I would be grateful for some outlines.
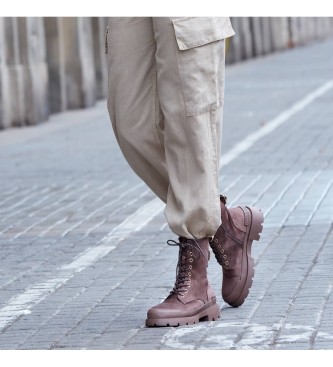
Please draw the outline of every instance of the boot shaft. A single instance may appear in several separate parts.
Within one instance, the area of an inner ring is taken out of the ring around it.
[[[177,268],[178,268],[174,291],[178,292],[178,298],[182,303],[186,303],[200,299],[206,302],[211,292],[207,291],[209,287],[207,275],[207,271],[209,255],[209,243],[208,238],[199,239],[193,240],[194,239],[179,238],[179,244],[180,246],[178,264]]]

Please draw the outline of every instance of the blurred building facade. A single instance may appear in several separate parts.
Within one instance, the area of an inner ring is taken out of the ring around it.
[[[105,47],[105,33],[107,25],[107,18],[71,17],[48,17],[42,18],[34,17],[0,18],[0,129],[16,126],[33,125],[47,120],[51,113],[52,114],[72,109],[92,107],[97,100],[107,97],[107,77]],[[333,34],[333,18],[325,17],[316,18],[288,17],[235,17],[231,19],[236,35],[228,40],[226,63],[233,63],[285,49],[299,46],[326,38]]]

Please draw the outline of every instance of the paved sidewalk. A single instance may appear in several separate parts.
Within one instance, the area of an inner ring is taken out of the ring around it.
[[[35,127],[0,132],[0,349],[333,349],[333,230],[333,70],[332,55],[333,39],[320,43],[227,67],[227,76],[221,175],[221,191],[228,196],[229,205],[240,204],[255,205],[263,209],[266,219],[261,241],[253,245],[256,272],[253,286],[244,305],[236,309],[225,305],[220,297],[221,270],[212,257],[210,262],[209,275],[221,306],[221,319],[217,322],[204,322],[194,326],[171,328],[144,328],[147,309],[162,300],[173,286],[178,249],[166,245],[166,240],[175,238],[166,225],[162,205],[131,171],[121,155],[113,136],[104,101],[88,111],[75,111],[53,116],[49,122]]]

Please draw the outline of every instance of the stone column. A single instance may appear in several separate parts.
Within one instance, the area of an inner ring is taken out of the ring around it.
[[[270,24],[270,19],[272,19],[268,17],[265,17],[261,18],[262,35],[263,43],[263,53],[266,54],[267,54],[273,51],[272,44],[272,34]]]
[[[289,39],[289,34],[288,19],[285,17],[273,17],[270,19],[272,34],[272,38],[273,50],[276,51],[282,50],[288,47]]]
[[[263,54],[264,53],[263,48],[263,44],[262,25],[261,18],[257,17],[252,17],[250,18],[251,26],[251,30],[253,41],[253,48],[254,56],[259,56]]]
[[[245,59],[251,58],[253,55],[252,40],[252,36],[250,24],[250,18],[248,17],[242,17],[240,18],[242,45],[242,58]]]
[[[103,17],[92,17],[93,41],[94,55],[97,89],[97,99],[105,98],[107,93],[107,71],[105,49],[105,37],[107,25],[107,18]]]
[[[6,100],[6,106],[8,107],[5,118],[7,121],[5,126],[21,126],[25,125],[25,117],[26,103],[24,89],[25,91],[24,79],[24,68],[21,61],[21,56],[19,40],[19,31],[18,18],[12,17],[3,18],[4,26],[4,39],[5,43],[6,65],[3,69],[8,69],[5,73],[8,83],[4,86],[3,95]]]
[[[66,79],[65,70],[64,39],[63,30],[61,26],[61,18],[51,17],[44,17],[44,24],[47,41],[47,59],[49,82],[49,100],[51,113],[55,113],[67,110],[67,92],[65,80]]]
[[[38,123],[47,119],[49,114],[48,95],[48,76],[46,60],[46,48],[44,27],[42,18],[38,17],[31,17],[23,18],[18,18],[19,42],[20,60],[23,66],[24,80],[24,90],[23,90],[25,102],[25,123],[29,125]]]
[[[307,42],[315,40],[317,35],[316,32],[316,21],[315,17],[309,17],[307,18],[308,30],[308,39],[306,40]]]
[[[300,17],[300,40],[301,40],[300,44],[302,45],[307,44],[305,43],[309,40],[308,27],[308,21],[307,17]]]
[[[330,26],[329,19],[328,17],[324,17],[322,18],[317,18],[317,27],[318,33],[320,38],[324,38],[328,36],[330,33]]]
[[[226,63],[234,63],[240,61],[241,61],[242,57],[241,34],[240,19],[239,17],[232,17],[231,20],[232,25],[235,32],[234,36],[228,39],[228,49],[226,55]]]
[[[11,98],[10,83],[10,76],[8,64],[8,57],[6,37],[5,30],[5,18],[0,17],[0,129],[8,128],[11,124],[11,103],[10,96]]]
[[[321,39],[323,39],[332,34],[332,32],[330,28],[330,18],[328,17],[316,17],[315,20],[315,28],[316,38]]]
[[[96,85],[95,66],[93,50],[93,46],[92,25],[91,18],[82,18],[65,17],[60,19],[61,29],[63,33],[63,44],[65,63],[65,82],[67,94],[67,108],[82,108],[92,106],[96,100]]]
[[[289,28],[290,38],[289,43],[290,47],[296,47],[300,42],[300,33],[299,18],[297,17],[290,17],[289,20]]]

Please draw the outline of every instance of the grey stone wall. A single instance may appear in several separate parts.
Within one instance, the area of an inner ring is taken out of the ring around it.
[[[289,48],[300,46],[312,42],[317,42],[325,38],[333,35],[333,17],[253,17],[249,18],[243,17],[233,17],[231,21],[236,33],[235,36],[227,40],[227,52],[226,59],[227,63],[234,63],[251,57],[255,57]]]
[[[104,41],[107,18],[37,17],[0,18],[0,129],[16,126],[33,125],[47,120],[50,114],[57,113],[70,109],[84,108],[93,106],[97,99],[106,98],[107,88],[106,59],[104,52]],[[310,42],[316,42],[333,34],[333,18],[294,18],[236,17],[231,19],[237,35],[227,40],[227,64],[285,49],[300,46]]]

